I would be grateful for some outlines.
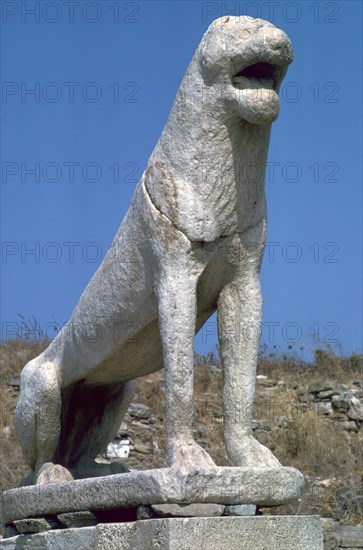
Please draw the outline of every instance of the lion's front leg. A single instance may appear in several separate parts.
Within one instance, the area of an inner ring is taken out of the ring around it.
[[[248,250],[248,246],[243,250],[244,244],[242,241],[242,255],[244,259],[238,267],[234,280],[225,286],[218,299],[218,330],[223,371],[223,390],[224,428],[225,442],[230,466],[248,467],[282,467],[271,451],[255,440],[252,434],[252,420],[255,391],[256,372],[262,316],[262,301],[259,276],[259,269],[263,246]]]
[[[188,259],[186,255],[174,260],[172,264],[164,265],[161,271],[157,290],[160,332],[162,344],[165,373],[165,422],[167,459],[169,467],[215,466],[211,458],[194,440],[192,434],[192,425],[194,409],[193,388],[193,353],[196,317],[196,277],[190,271],[188,267]]]

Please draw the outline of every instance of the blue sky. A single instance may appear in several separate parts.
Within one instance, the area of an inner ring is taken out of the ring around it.
[[[308,358],[310,350],[327,343],[348,353],[362,350],[361,241],[362,60],[361,55],[362,3],[357,1],[331,2],[191,2],[45,1],[2,1],[2,31],[1,164],[2,252],[1,317],[3,338],[10,338],[15,331],[24,333],[18,314],[34,318],[49,337],[55,334],[54,325],[62,326],[69,318],[78,298],[102,259],[130,203],[137,182],[163,128],[177,90],[194,51],[213,18],[229,14],[260,16],[286,31],[294,46],[295,60],[286,77],[281,92],[281,114],[272,131],[266,186],[269,216],[268,243],[262,271],[264,318],[262,342],[283,352],[291,345]],[[217,337],[214,317],[196,338],[196,349],[200,354],[214,349]]]

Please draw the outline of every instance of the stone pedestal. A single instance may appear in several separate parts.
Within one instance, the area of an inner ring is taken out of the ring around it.
[[[133,472],[59,483],[41,484],[5,491],[3,495],[3,515],[6,526],[5,537],[0,543],[0,548],[34,550],[52,549],[83,550],[101,549],[106,550],[220,550],[322,550],[322,536],[319,518],[314,516],[254,516],[256,505],[274,506],[295,500],[300,497],[304,484],[304,476],[293,468],[256,468],[249,469],[230,467],[198,468],[179,469],[169,468]]]
[[[80,511],[105,511],[134,508],[141,505],[206,503],[230,505],[249,504],[264,506],[274,506],[294,501],[300,497],[305,483],[304,476],[294,468],[250,468],[224,467],[204,468],[164,468],[126,473],[59,483],[39,484],[5,491],[3,495],[3,508],[5,524],[10,524],[14,521]]]
[[[31,535],[22,535],[6,539],[0,542],[0,548],[14,550],[18,548],[40,550],[58,550],[62,548],[69,550],[218,550],[323,550],[323,536],[319,516],[242,516],[244,517],[192,518],[171,518],[143,520],[127,523],[101,524],[91,527],[76,528],[57,530]]]

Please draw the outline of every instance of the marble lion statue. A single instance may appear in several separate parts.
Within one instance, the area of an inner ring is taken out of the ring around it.
[[[84,291],[69,321],[43,353],[28,363],[22,371],[20,395],[16,410],[16,428],[25,458],[33,473],[24,483],[43,483],[116,473],[115,465],[96,464],[95,458],[115,435],[132,399],[134,379],[164,368],[166,451],[168,467],[215,467],[213,460],[193,439],[193,337],[216,310],[218,319],[218,333],[223,372],[224,438],[230,465],[249,468],[282,467],[271,451],[255,440],[252,434],[252,417],[262,306],[259,275],[266,233],[265,170],[271,125],[279,115],[279,87],[293,56],[291,44],[285,33],[268,22],[248,17],[225,17],[216,20],[210,25],[192,59],[178,91],[168,120],[137,186],[129,209],[106,256]]]

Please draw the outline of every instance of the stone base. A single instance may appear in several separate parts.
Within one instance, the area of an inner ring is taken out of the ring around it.
[[[243,517],[193,518],[176,518],[154,519],[127,523],[99,524],[93,527],[76,528],[50,531],[32,535],[21,535],[0,541],[0,548],[11,550],[20,548],[42,550],[58,550],[62,547],[71,550],[229,550],[323,550],[323,536],[319,516],[246,516]]]
[[[81,511],[98,511],[128,509],[142,505],[207,503],[211,504],[226,505],[250,504],[264,506],[275,506],[296,500],[300,497],[305,483],[303,475],[294,468],[254,468],[248,469],[232,467],[197,468],[186,469],[163,468],[154,470],[147,470],[60,483],[41,484],[9,490],[3,493],[4,524],[10,524],[17,520]]]

